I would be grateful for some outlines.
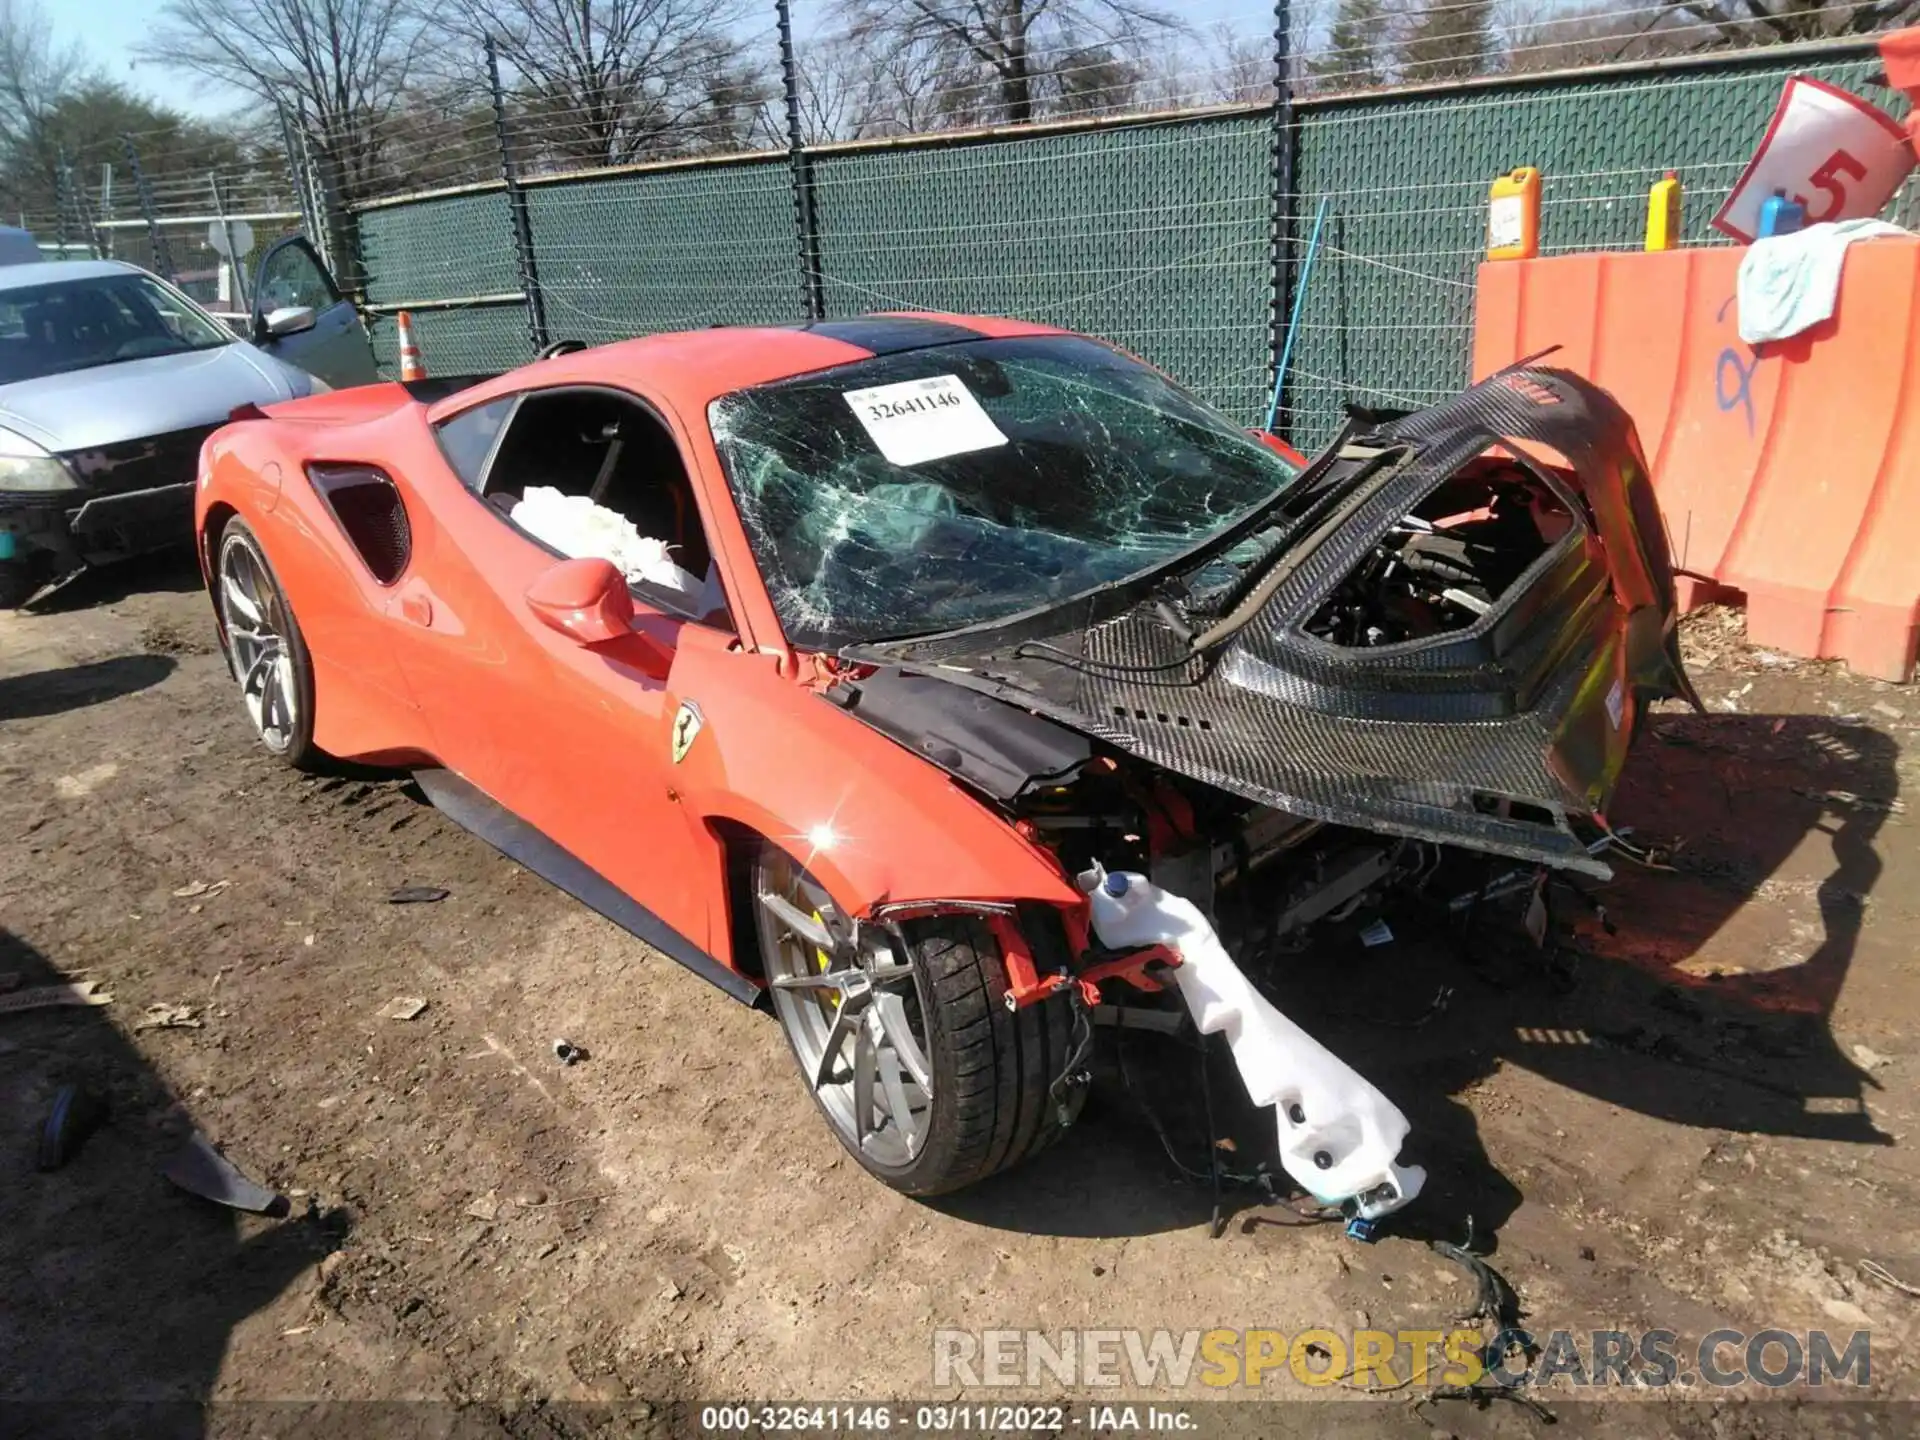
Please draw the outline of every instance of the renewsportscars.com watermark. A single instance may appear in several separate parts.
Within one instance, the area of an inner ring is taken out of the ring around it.
[[[1715,1330],[1689,1347],[1671,1330],[1502,1331],[1490,1341],[1475,1327],[1449,1330],[1218,1329],[1181,1331],[1089,1328],[1076,1330],[935,1330],[932,1342],[932,1385],[1007,1388],[1255,1389],[1289,1380],[1305,1387],[1473,1386],[1488,1377],[1503,1386],[1534,1385],[1587,1389],[1666,1386],[1867,1387],[1871,1378],[1870,1333]]]

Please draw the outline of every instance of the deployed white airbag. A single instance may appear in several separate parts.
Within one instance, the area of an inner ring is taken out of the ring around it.
[[[671,560],[668,544],[658,539],[641,536],[628,518],[583,496],[569,496],[552,487],[529,486],[509,514],[513,523],[570,558],[604,558],[616,566],[630,583],[644,583],[678,592],[692,601],[702,596],[703,583]]]
[[[1380,1092],[1267,1001],[1232,961],[1212,926],[1194,905],[1136,873],[1107,873],[1098,867],[1079,878],[1090,894],[1092,929],[1102,944],[1117,951],[1164,944],[1183,962],[1172,973],[1183,999],[1202,1033],[1223,1032],[1252,1102],[1278,1107],[1279,1149],[1287,1174],[1325,1204],[1352,1203],[1358,1215],[1372,1220],[1398,1209],[1416,1197],[1425,1181],[1424,1169],[1394,1163],[1410,1127],[1404,1115]]]

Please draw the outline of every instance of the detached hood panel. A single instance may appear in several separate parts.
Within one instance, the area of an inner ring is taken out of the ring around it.
[[[1568,821],[1604,808],[1617,780],[1640,707],[1651,698],[1692,694],[1677,657],[1672,571],[1665,536],[1631,421],[1607,393],[1564,371],[1521,367],[1498,374],[1433,409],[1383,420],[1357,420],[1256,522],[1281,534],[1224,594],[1203,595],[1193,580],[1254,526],[1248,523],[1160,571],[1008,621],[939,636],[849,649],[849,658],[902,666],[1017,703],[1167,769],[1300,815],[1603,874]],[[1574,521],[1472,625],[1399,644],[1349,649],[1307,631],[1307,621],[1406,516],[1502,440],[1562,502]]]

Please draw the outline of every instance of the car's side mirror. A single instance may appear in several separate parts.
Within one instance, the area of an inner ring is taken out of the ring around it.
[[[281,337],[296,334],[312,329],[316,323],[316,313],[310,306],[287,306],[272,310],[263,316],[262,327],[267,337]]]
[[[524,593],[529,609],[543,624],[583,645],[594,645],[631,634],[634,609],[624,576],[606,559],[589,557],[561,561],[542,573]]]

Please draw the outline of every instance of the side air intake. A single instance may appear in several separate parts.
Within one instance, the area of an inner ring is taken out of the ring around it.
[[[391,586],[404,572],[411,556],[411,533],[404,504],[391,478],[377,468],[355,465],[309,466],[309,476],[343,531],[377,582]]]

